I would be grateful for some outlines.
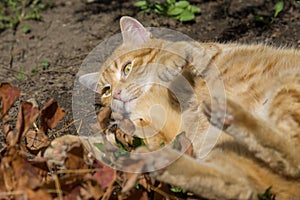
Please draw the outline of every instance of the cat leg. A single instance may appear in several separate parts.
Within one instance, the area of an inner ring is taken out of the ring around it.
[[[300,177],[300,162],[299,157],[300,149],[299,145],[295,145],[288,137],[282,137],[275,127],[270,126],[270,124],[256,117],[242,108],[241,106],[230,100],[225,101],[218,98],[213,98],[210,102],[206,101],[203,105],[203,111],[208,116],[210,123],[232,136],[237,140],[246,145],[249,150],[254,153],[256,157],[261,159],[276,171],[287,176],[296,177]]]
[[[217,159],[212,158],[212,160],[217,162],[210,163],[209,161],[199,161],[187,155],[182,155],[177,159],[173,158],[177,158],[180,152],[166,147],[159,155],[153,157],[155,161],[150,162],[151,158],[147,157],[147,161],[152,165],[157,165],[168,160],[175,160],[173,163],[162,170],[156,171],[150,174],[160,181],[166,182],[172,185],[177,186],[192,192],[200,196],[210,199],[254,199],[257,193],[256,189],[250,184],[246,177],[242,174],[240,170],[231,165],[225,157],[218,156]]]

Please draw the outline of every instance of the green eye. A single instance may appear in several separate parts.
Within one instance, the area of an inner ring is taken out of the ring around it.
[[[122,72],[123,72],[123,76],[126,77],[128,76],[132,69],[132,64],[133,63],[129,62],[128,63],[124,65]]]
[[[101,92],[103,96],[103,97],[107,97],[111,95],[111,88],[110,84],[108,84],[102,88],[102,92]]]

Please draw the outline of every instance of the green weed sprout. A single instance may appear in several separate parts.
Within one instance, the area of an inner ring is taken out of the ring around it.
[[[166,1],[162,3],[154,2],[150,2],[147,0],[141,0],[134,3],[134,6],[139,8],[143,12],[148,12],[153,11],[161,15],[162,15],[176,19],[183,22],[195,20],[195,14],[200,13],[201,9],[198,7],[190,4],[188,1],[184,0],[176,1],[178,0],[166,0]]]

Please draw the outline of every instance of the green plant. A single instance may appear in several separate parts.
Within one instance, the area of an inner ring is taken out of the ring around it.
[[[1,0],[0,3],[0,30],[3,30],[7,28],[11,28],[15,30],[20,23],[25,20],[31,20],[29,19],[39,20],[41,19],[40,10],[44,9],[45,5],[40,1],[42,0]]]
[[[26,78],[26,75],[24,70],[22,69],[21,68],[18,72],[17,76],[16,74],[16,79],[18,80],[22,80]]]
[[[42,69],[45,70],[49,68],[50,64],[48,61],[41,61],[39,64]]]
[[[195,14],[200,13],[201,9],[198,7],[190,4],[188,1],[184,0],[178,0],[180,1],[174,0],[166,0],[166,1],[162,3],[156,2],[150,2],[147,0],[141,0],[134,3],[134,6],[139,8],[143,12],[148,12],[153,11],[159,14],[176,19],[183,22],[186,21],[190,21],[194,20],[195,16]]]
[[[32,74],[34,74],[38,72],[38,69],[37,68],[33,68],[31,71]]]
[[[171,191],[175,193],[186,193],[186,190],[183,189],[172,185],[171,184],[170,189]]]
[[[274,15],[275,19],[281,11],[282,11],[284,6],[284,2],[282,1],[278,1],[275,5],[275,10]]]
[[[21,28],[22,32],[26,34],[30,32],[31,30],[30,26],[26,24],[22,25]]]
[[[254,14],[254,21],[263,23],[269,25],[273,24],[275,20],[276,16],[277,18],[280,12],[281,13],[284,7],[284,1],[280,0],[282,1],[278,1],[274,6],[274,12],[273,16],[264,17],[260,15]]]

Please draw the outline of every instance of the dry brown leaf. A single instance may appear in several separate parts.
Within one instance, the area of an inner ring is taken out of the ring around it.
[[[15,191],[25,189],[35,189],[41,185],[41,178],[38,174],[37,170],[19,155],[18,152],[15,147],[9,147],[5,156],[2,158],[1,163],[1,169],[3,173],[4,180],[6,189],[8,191]]]
[[[64,109],[58,106],[58,104],[54,99],[50,99],[46,105],[42,108],[40,118],[40,129],[41,129],[45,132],[43,133],[47,133],[48,129],[54,128],[62,118],[63,116],[64,118],[65,113]]]
[[[50,142],[50,140],[46,134],[40,129],[36,131],[34,130],[30,130],[25,134],[26,144],[27,148],[32,151],[38,151],[43,149],[49,146]]]
[[[75,187],[66,195],[64,195],[63,200],[75,200],[80,199],[79,196],[80,198],[80,194],[81,186],[77,186]]]
[[[6,189],[4,179],[3,171],[1,169],[0,172],[0,194],[6,191]],[[1,195],[0,198],[1,200]]]
[[[28,102],[21,102],[19,107],[16,125],[16,129],[17,133],[16,134],[13,138],[13,141],[8,140],[10,145],[12,146],[20,142],[20,138],[26,133],[38,116],[39,115],[39,111],[37,107],[33,107],[33,104]]]
[[[20,90],[15,87],[13,87],[8,83],[1,83],[0,87],[1,105],[0,109],[1,111],[2,117],[6,115],[8,111],[14,103],[18,98],[20,94]]]
[[[107,107],[102,108],[98,114],[97,117],[101,129],[104,130],[106,129],[109,123],[109,118],[110,120],[112,110],[111,109],[108,105]]]
[[[105,190],[106,189],[114,183],[116,179],[116,170],[98,161],[96,161],[93,168],[98,169],[93,175],[93,179]]]
[[[87,169],[88,167],[84,160],[84,149],[82,145],[83,144],[81,144],[77,146],[73,145],[69,150],[67,153],[67,156],[65,161],[65,165],[67,169]]]
[[[53,199],[51,195],[48,193],[46,189],[40,189],[34,190],[30,189],[26,189],[25,191],[27,195],[28,198],[26,199],[35,200],[51,200]]]
[[[88,199],[102,199],[100,198],[104,195],[104,191],[100,185],[94,183],[96,182],[92,180],[88,180],[87,182],[86,180],[86,187],[85,185],[86,190],[82,190],[81,193],[82,196],[86,196],[88,195],[87,194],[92,195],[90,196],[92,197]],[[83,192],[88,193],[85,195],[84,194],[85,193]]]
[[[148,197],[148,193],[146,191],[140,190],[136,190],[132,192],[124,197],[122,195],[122,199],[127,200],[146,200],[150,199]],[[121,198],[120,196],[119,198]]]

